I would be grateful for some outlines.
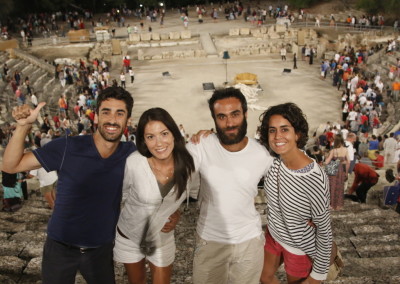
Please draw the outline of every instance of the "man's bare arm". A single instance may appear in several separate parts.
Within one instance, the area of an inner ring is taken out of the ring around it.
[[[33,110],[29,108],[29,106],[25,105],[13,108],[12,116],[16,119],[17,125],[13,135],[10,140],[4,152],[2,170],[9,173],[15,173],[35,169],[42,167],[39,162],[36,158],[33,153],[29,152],[24,154],[24,144],[25,138],[31,128],[32,124],[37,119],[40,109],[46,104],[42,102]]]

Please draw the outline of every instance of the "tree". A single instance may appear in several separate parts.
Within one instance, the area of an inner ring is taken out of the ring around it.
[[[8,16],[12,11],[14,7],[14,1],[12,0],[0,0],[0,8],[1,6],[0,13],[0,21],[3,22]]]
[[[398,16],[400,12],[400,1],[398,0],[358,0],[357,5],[358,8],[363,9],[368,13],[371,14],[383,13],[387,15],[392,16],[398,17]]]

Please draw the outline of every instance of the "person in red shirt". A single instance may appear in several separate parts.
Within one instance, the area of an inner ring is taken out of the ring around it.
[[[379,151],[375,151],[375,156],[377,157],[373,160],[372,161],[372,165],[376,168],[374,169],[378,169],[383,168],[384,164],[384,157],[382,154],[381,156]]]
[[[359,202],[366,203],[367,194],[370,188],[376,184],[379,179],[379,175],[371,167],[366,164],[361,163],[357,163],[355,166],[353,171],[355,175],[353,184],[349,191],[349,194],[353,194],[355,191]]]

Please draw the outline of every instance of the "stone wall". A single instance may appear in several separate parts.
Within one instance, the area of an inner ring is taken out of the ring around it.
[[[44,70],[49,73],[54,73],[54,68],[51,64],[47,63],[44,61],[21,50],[19,49],[14,49],[10,50],[10,55],[14,57],[19,58]]]

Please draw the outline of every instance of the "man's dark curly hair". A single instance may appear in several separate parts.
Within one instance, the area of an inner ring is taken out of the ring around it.
[[[129,118],[131,117],[134,100],[131,94],[127,91],[121,87],[117,87],[111,86],[107,88],[103,90],[102,90],[97,99],[97,106],[96,113],[99,114],[99,110],[102,102],[109,99],[114,99],[123,101],[126,105],[127,111],[127,117]]]
[[[308,139],[308,133],[309,129],[308,124],[306,117],[300,108],[296,104],[292,103],[285,103],[279,105],[273,106],[267,109],[264,113],[260,115],[260,123],[261,121],[260,130],[260,142],[273,154],[269,146],[268,138],[269,132],[268,133],[269,125],[269,121],[272,115],[280,115],[290,122],[293,127],[295,132],[298,135],[297,146],[300,150],[305,146]]]

